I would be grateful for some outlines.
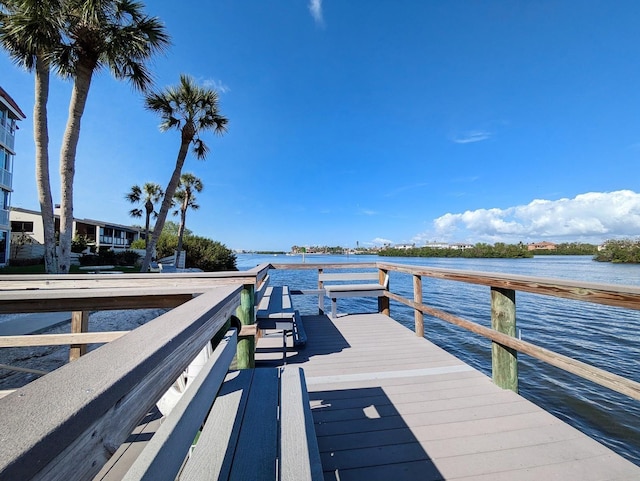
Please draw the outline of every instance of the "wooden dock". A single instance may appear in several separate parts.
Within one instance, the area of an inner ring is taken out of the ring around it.
[[[495,386],[488,377],[383,314],[340,315],[335,321],[325,316],[307,316],[303,318],[308,337],[308,344],[298,352],[289,347],[287,364],[301,364],[305,371],[326,481],[366,480],[451,480],[455,479],[492,480],[640,480],[640,468],[532,403],[512,392]],[[282,363],[282,338],[278,333],[260,338],[257,346],[256,367]]]

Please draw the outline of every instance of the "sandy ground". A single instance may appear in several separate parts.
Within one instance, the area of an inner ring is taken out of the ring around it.
[[[43,347],[0,348],[0,364],[40,370],[49,372],[58,368],[68,362],[69,352],[69,346],[49,346]],[[164,313],[164,309],[143,309],[141,310],[126,310],[100,311],[91,313],[89,317],[89,330],[94,332],[107,331],[131,330]],[[12,371],[0,368],[0,390],[15,389],[24,385],[39,377],[38,375]],[[69,333],[71,324],[67,322],[61,325],[47,329],[41,332],[49,334],[60,333]],[[0,323],[11,320],[18,319],[25,314],[12,314],[8,315],[0,315]],[[100,344],[88,345],[89,351],[98,348]]]

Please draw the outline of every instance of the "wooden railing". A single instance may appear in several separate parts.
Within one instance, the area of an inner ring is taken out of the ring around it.
[[[381,279],[390,272],[412,275],[413,281],[413,300],[392,292],[392,285],[385,293],[386,298],[399,302],[414,310],[416,336],[424,337],[424,314],[443,320],[491,340],[492,344],[492,377],[497,386],[518,392],[517,353],[522,353],[640,401],[640,383],[523,340],[516,338],[516,292],[525,292],[611,306],[640,310],[640,287],[619,285],[610,285],[507,274],[455,270],[423,267],[383,262],[371,263],[319,264],[272,264],[275,269],[297,269],[316,270],[320,273],[329,270],[342,270],[379,269]],[[426,305],[423,301],[423,277],[482,285],[490,287],[491,318],[491,329],[479,324]],[[389,303],[380,300],[379,311],[389,315]]]
[[[86,344],[108,342],[121,336],[123,332],[88,333],[88,316],[90,311],[119,309],[174,308],[179,306],[210,289],[226,285],[242,285],[241,298],[236,314],[243,326],[238,344],[238,365],[242,367],[253,367],[254,338],[255,330],[253,313],[255,289],[266,280],[269,265],[265,264],[247,271],[236,271],[209,273],[124,274],[26,275],[10,275],[0,276],[0,314],[11,313],[72,312],[70,334],[15,336],[0,336],[0,347],[14,347],[56,345],[70,345],[70,360],[75,360],[86,353]]]
[[[184,370],[206,343],[225,332],[241,303],[243,285],[226,285],[207,289],[200,295],[87,355],[32,382],[0,400],[1,424],[0,479],[36,479],[59,480],[91,479]]]

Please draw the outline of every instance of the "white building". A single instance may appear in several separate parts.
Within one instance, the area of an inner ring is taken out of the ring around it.
[[[12,182],[13,162],[15,154],[14,146],[15,142],[15,132],[17,129],[17,121],[25,119],[26,117],[14,100],[10,97],[6,91],[0,87],[0,266],[6,265],[9,258],[10,248],[10,201],[12,189]]]
[[[84,237],[89,245],[97,249],[104,248],[116,250],[123,250],[128,249],[133,241],[144,237],[142,228],[111,223],[103,221],[88,219],[73,219],[73,238]],[[44,246],[44,233],[41,212],[14,207],[10,211],[11,228],[14,241],[20,236],[27,236],[29,246]],[[59,209],[57,207],[54,213],[55,221],[55,231],[59,233],[60,225]],[[44,253],[43,247],[37,254],[32,254],[33,257],[38,257]],[[15,257],[20,257],[17,252],[13,252]],[[31,247],[29,251],[35,251]]]

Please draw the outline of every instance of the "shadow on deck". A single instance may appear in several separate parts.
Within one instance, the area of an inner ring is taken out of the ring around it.
[[[323,467],[325,480],[343,481],[352,479],[409,481],[418,479],[425,480],[439,480],[443,477],[381,387],[369,388],[336,390],[311,392],[310,396]]]

